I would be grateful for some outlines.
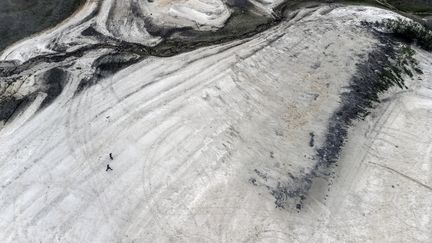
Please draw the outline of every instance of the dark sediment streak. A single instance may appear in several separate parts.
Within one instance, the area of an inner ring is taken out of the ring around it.
[[[9,121],[12,117],[20,111],[24,109],[29,104],[33,101],[36,96],[34,94],[30,95],[29,95],[22,98],[17,98],[13,96],[10,96],[0,99],[0,123],[1,121],[5,123]]]
[[[44,85],[42,89],[42,91],[46,93],[47,95],[40,107],[41,109],[47,106],[59,96],[63,90],[64,87],[67,82],[68,75],[67,71],[64,70],[56,67],[44,73],[43,80]]]
[[[82,79],[78,85],[77,89],[75,93],[77,95],[87,88],[95,84],[100,80],[104,78],[108,77],[114,74],[120,70],[126,67],[138,62],[138,61],[142,60],[143,56],[132,52],[123,52],[119,53],[114,53],[105,55],[99,58],[93,63],[92,68],[95,70],[92,77]]]

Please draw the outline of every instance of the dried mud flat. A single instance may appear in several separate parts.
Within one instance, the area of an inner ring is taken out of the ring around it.
[[[384,29],[364,23],[402,17],[391,11],[369,6],[326,4],[290,10],[283,1],[165,1],[145,2],[108,0],[87,2],[74,16],[55,28],[11,46],[2,53],[0,65],[0,182],[0,238],[2,242],[342,242],[429,242],[432,238],[432,122],[432,54],[418,46],[396,37]]]

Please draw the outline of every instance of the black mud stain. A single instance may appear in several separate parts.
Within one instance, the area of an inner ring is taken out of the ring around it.
[[[274,159],[274,152],[272,150],[270,153],[270,158]]]
[[[268,177],[267,174],[260,171],[256,169],[253,171],[261,178],[266,181],[267,181]]]
[[[314,147],[314,138],[315,136],[313,132],[310,132],[309,134],[310,138],[309,145],[310,147]]]
[[[88,36],[99,37],[104,35],[94,29],[95,28],[91,26],[87,28],[81,32],[81,35],[83,36],[90,37]]]
[[[81,80],[74,95],[76,95],[80,93],[87,88],[95,84],[100,80],[107,77],[111,76],[116,73],[123,68],[131,65],[138,62],[138,61],[142,60],[142,56],[134,53],[114,53],[112,54],[108,54],[100,57],[93,63],[92,68],[95,70],[92,77],[85,78]]]
[[[254,178],[250,178],[249,181],[252,185],[257,186],[257,180]]]
[[[6,77],[6,75],[1,75],[2,74],[7,74],[14,73],[14,70],[15,72],[17,66],[19,66],[19,63],[16,61],[0,61],[0,73],[0,77]]]
[[[42,92],[46,93],[46,96],[39,108],[39,110],[44,108],[54,101],[61,93],[66,83],[69,76],[67,72],[60,68],[52,68],[36,78],[40,81],[41,85],[36,91],[26,94],[20,94],[14,93],[7,95],[2,94],[0,97],[0,121],[6,122],[10,121],[12,117],[17,114],[22,110],[26,108],[30,103],[34,101],[38,93]],[[4,82],[4,85],[8,85],[11,81],[2,79],[1,82]]]
[[[43,101],[40,107],[41,110],[53,102],[62,92],[69,76],[68,72],[63,69],[59,68],[56,67],[44,73],[43,78],[43,84],[42,91],[46,93],[47,95],[45,99]]]
[[[34,95],[30,95],[22,98],[17,98],[13,96],[5,97],[1,98],[0,101],[0,119],[3,123],[7,123],[13,116],[23,109],[33,100],[34,100]]]
[[[302,177],[295,177],[291,174],[289,174],[291,181],[289,182],[278,182],[276,188],[271,189],[271,193],[275,199],[275,206],[278,208],[285,208],[287,204],[287,200],[290,198],[293,198],[297,200],[300,200],[305,197],[306,192],[309,190],[312,183],[313,176],[309,175]]]
[[[100,41],[100,42],[109,44],[114,45],[119,42],[115,38],[108,36],[104,35],[100,32],[96,30],[93,26],[89,26],[88,28],[84,29],[81,33],[82,36],[88,37],[92,37],[92,38]]]
[[[227,0],[227,5],[231,7],[232,8],[245,9],[249,9],[253,6],[249,0]]]

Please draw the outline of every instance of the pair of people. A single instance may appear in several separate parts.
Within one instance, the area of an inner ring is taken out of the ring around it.
[[[107,164],[106,171],[112,170],[110,171],[114,170],[109,166],[111,165]],[[109,156],[112,161],[114,159],[112,153],[109,153]]]

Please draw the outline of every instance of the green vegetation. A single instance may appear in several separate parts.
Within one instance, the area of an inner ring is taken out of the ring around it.
[[[386,90],[389,86],[396,85],[401,88],[407,88],[404,82],[403,74],[405,74],[412,78],[414,77],[413,71],[419,74],[422,74],[422,72],[418,66],[418,61],[414,58],[415,52],[412,48],[402,43],[401,45],[395,59],[387,65],[383,67],[382,71],[380,73],[381,78]]]
[[[422,25],[416,22],[409,20],[397,18],[396,20],[392,19],[387,19],[380,22],[375,22],[374,25],[376,27],[382,27],[386,29],[391,32],[394,36],[403,40],[409,43],[414,43],[424,49],[428,51],[432,51],[432,32]]]

